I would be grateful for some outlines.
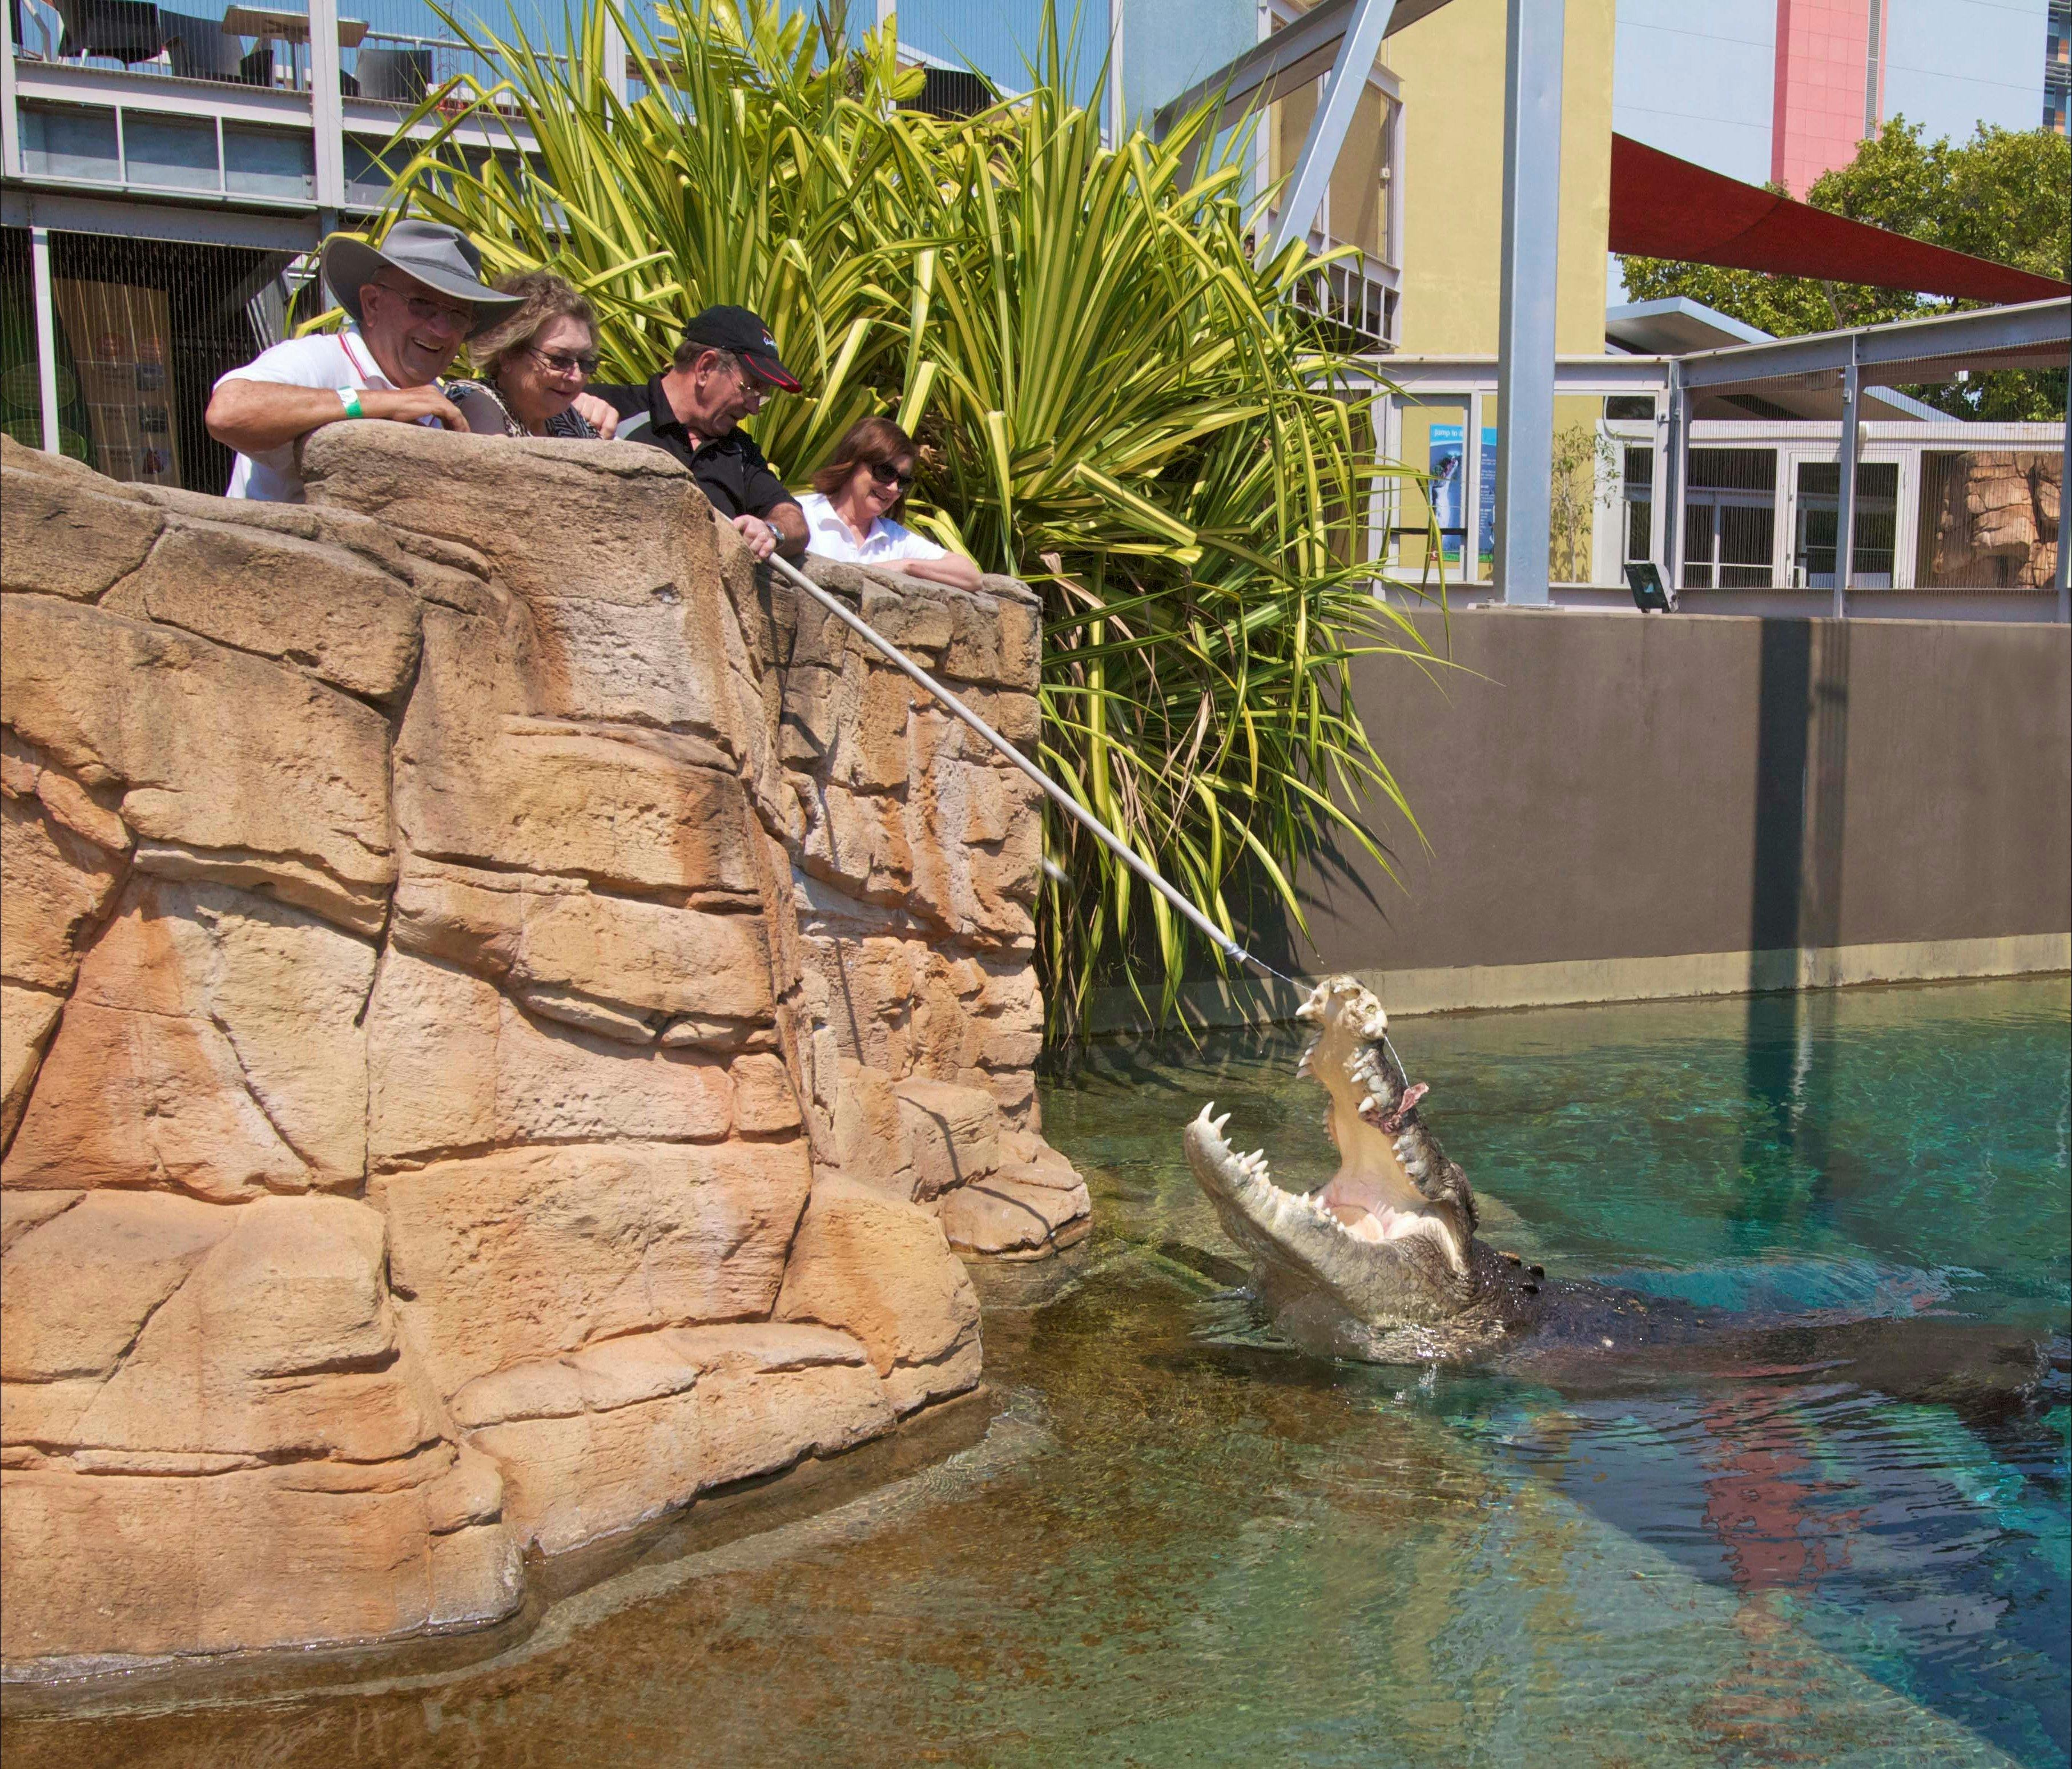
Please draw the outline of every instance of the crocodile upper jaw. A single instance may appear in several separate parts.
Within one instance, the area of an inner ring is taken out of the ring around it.
[[[1240,1155],[1230,1147],[1211,1105],[1186,1127],[1182,1143],[1192,1170],[1228,1233],[1260,1268],[1261,1287],[1281,1295],[1318,1289],[1362,1322],[1379,1326],[1444,1321],[1468,1306],[1474,1292],[1470,1231],[1457,1212],[1426,1196],[1417,1184],[1418,1139],[1404,1127],[1421,1089],[1407,1089],[1383,1043],[1387,1018],[1371,992],[1346,977],[1321,983],[1300,1013],[1319,1028],[1301,1065],[1330,1097],[1326,1124],[1342,1159],[1328,1185],[1313,1195],[1285,1191],[1275,1184],[1264,1152]]]

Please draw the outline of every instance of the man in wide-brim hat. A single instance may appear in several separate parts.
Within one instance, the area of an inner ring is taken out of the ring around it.
[[[217,381],[205,416],[210,433],[238,454],[226,495],[272,501],[302,501],[304,488],[295,468],[294,443],[325,424],[361,418],[427,424],[464,432],[468,425],[436,384],[468,336],[520,305],[520,298],[500,293],[483,282],[479,249],[451,226],[409,219],[394,224],[377,247],[353,234],[333,234],[324,243],[320,261],[324,281],[349,319],[342,330],[283,341]]]

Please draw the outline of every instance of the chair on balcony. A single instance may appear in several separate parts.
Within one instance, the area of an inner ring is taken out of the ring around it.
[[[359,51],[356,66],[360,96],[368,99],[415,105],[422,101],[433,81],[434,69],[432,51],[424,49],[391,50],[363,48]]]
[[[224,33],[220,19],[161,10],[160,15],[174,72],[178,76],[271,87],[273,79],[272,43],[262,41],[249,53],[241,51],[241,38]]]
[[[64,27],[59,52],[61,56],[101,56],[131,64],[155,60],[166,47],[159,9],[148,0],[51,0]]]

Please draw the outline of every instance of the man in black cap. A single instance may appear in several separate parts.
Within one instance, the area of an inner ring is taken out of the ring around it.
[[[722,305],[708,307],[691,321],[668,369],[639,385],[593,385],[575,400],[575,408],[602,430],[615,420],[617,439],[643,442],[664,449],[688,466],[719,517],[736,527],[758,561],[776,551],[794,558],[804,555],[808,535],[801,508],[776,476],[754,441],[738,429],[740,419],[754,415],[771,389],[797,393],[800,386],[779,358],[775,340],[759,318],[742,307]]]
[[[226,495],[271,501],[301,501],[304,489],[295,467],[294,442],[315,428],[344,420],[365,418],[428,424],[465,432],[467,424],[436,384],[470,334],[522,305],[522,298],[502,293],[483,284],[479,250],[454,228],[427,221],[405,219],[392,227],[377,247],[352,234],[332,234],[322,248],[322,274],[348,322],[341,330],[286,340],[217,380],[204,417],[211,434],[237,454]]]

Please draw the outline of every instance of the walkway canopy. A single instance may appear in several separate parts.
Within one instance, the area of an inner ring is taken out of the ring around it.
[[[2027,302],[2064,296],[2071,285],[1853,220],[1729,178],[1617,133],[1613,137],[1610,249],[1615,252],[1882,287],[2000,304]]]

